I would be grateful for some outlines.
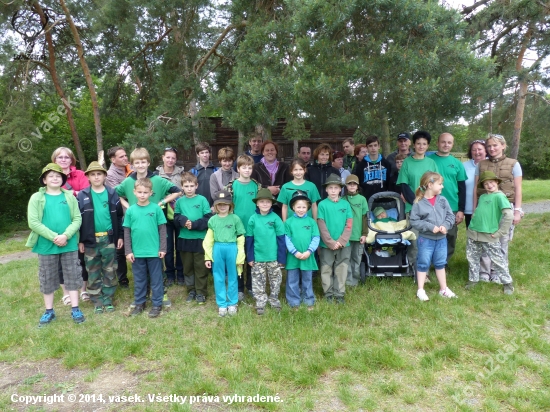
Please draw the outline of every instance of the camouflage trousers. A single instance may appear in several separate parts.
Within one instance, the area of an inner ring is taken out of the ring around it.
[[[117,267],[116,249],[114,243],[109,243],[109,236],[103,236],[101,237],[96,237],[96,246],[92,248],[85,247],[85,262],[88,273],[88,284],[87,289],[91,300],[95,306],[112,305],[112,298],[115,292],[118,282],[116,273]]]
[[[272,307],[282,307],[279,298],[280,288],[282,281],[282,274],[277,261],[273,261],[271,262],[254,262],[251,273],[252,273],[252,289],[254,297],[256,301],[256,308],[264,308],[268,300]],[[266,283],[268,277],[269,279],[269,284],[270,290],[269,299],[266,293]]]
[[[475,241],[469,238],[468,237],[467,244],[466,254],[469,265],[469,281],[474,282],[479,282],[480,266],[480,258],[484,253],[491,259],[495,274],[499,277],[501,284],[507,284],[512,283],[512,279],[510,275],[507,260],[504,255],[499,241],[492,243]]]

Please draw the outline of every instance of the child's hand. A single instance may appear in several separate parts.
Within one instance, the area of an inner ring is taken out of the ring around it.
[[[85,252],[85,248],[83,243],[79,242],[78,244],[78,248],[80,253],[84,253]]]
[[[337,250],[341,248],[343,248],[343,246],[338,242],[336,242],[333,248],[333,250]]]
[[[159,252],[159,258],[162,258],[160,259],[164,258],[164,257],[166,254],[166,252]]]
[[[129,253],[131,254],[126,255],[126,257],[128,261],[133,263],[135,260],[134,254],[133,253]]]
[[[303,260],[307,260],[310,257],[311,253],[309,250],[303,253],[302,254],[302,258]]]
[[[124,243],[123,239],[119,239],[117,243],[117,249],[121,249],[124,245]]]
[[[447,230],[445,226],[440,226],[440,233],[447,234]]]
[[[440,229],[440,227],[436,226],[434,226],[433,231],[433,233],[439,233]]]
[[[189,220],[187,220],[184,226],[188,229],[191,230],[192,224],[193,223]]]
[[[66,246],[67,242],[67,236],[65,235],[57,235],[53,240],[54,244],[55,244],[60,247]]]
[[[252,267],[253,267],[254,263],[253,260],[252,262],[248,262],[248,265]]]
[[[205,264],[206,268],[211,269],[212,265],[212,262],[210,261],[205,261]]]
[[[303,254],[301,252],[297,252],[295,255],[296,258],[300,260],[304,260],[303,258]]]
[[[361,236],[360,239],[360,243],[362,244],[366,243],[366,241],[367,237],[365,236]]]

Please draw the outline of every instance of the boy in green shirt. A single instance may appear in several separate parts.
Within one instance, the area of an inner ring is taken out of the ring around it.
[[[39,327],[45,326],[56,318],[53,308],[54,292],[60,287],[59,280],[59,268],[61,264],[64,275],[65,285],[70,297],[72,309],[72,317],[75,323],[83,323],[86,319],[78,307],[78,289],[82,287],[81,269],[78,263],[78,231],[82,220],[76,199],[71,191],[61,189],[68,179],[59,165],[50,163],[43,169],[39,180],[41,187],[38,192],[31,196],[28,206],[28,224],[31,232],[25,246],[32,247],[33,252],[38,254],[40,290],[43,295],[46,310],[39,322]]]
[[[198,180],[196,176],[188,172],[184,172],[181,177],[181,182],[184,196],[176,201],[174,220],[175,225],[180,228],[179,235],[177,242],[177,249],[180,254],[184,269],[184,281],[189,293],[186,301],[191,302],[195,299],[200,306],[205,303],[207,292],[207,287],[208,271],[204,264],[204,250],[202,244],[208,228],[208,221],[212,214],[208,200],[203,196],[196,194],[198,187]]]
[[[480,259],[484,252],[489,256],[500,281],[503,285],[503,292],[509,295],[513,294],[514,289],[512,283],[507,260],[504,256],[500,244],[500,237],[508,232],[512,223],[513,215],[511,205],[504,193],[499,190],[499,185],[502,181],[491,171],[483,171],[479,177],[478,188],[487,190],[486,194],[481,195],[467,231],[467,259],[469,263],[469,281],[465,289],[471,289],[476,286],[479,281]]]
[[[148,317],[155,318],[161,314],[163,302],[163,284],[162,259],[165,255],[167,246],[166,225],[167,221],[161,208],[155,203],[150,203],[148,199],[152,196],[153,188],[151,180],[146,178],[136,179],[134,192],[137,202],[127,210],[124,220],[124,243],[127,260],[132,263],[132,270],[134,277],[134,295],[135,301],[132,316],[139,315],[144,311],[147,291],[147,271],[150,276],[150,285],[152,292],[152,307]]]
[[[243,154],[237,158],[236,166],[239,177],[228,184],[227,190],[232,193],[234,206],[234,212],[241,220],[246,229],[249,219],[255,213],[256,205],[253,200],[256,196],[261,185],[250,177],[252,173],[254,163],[254,159],[250,155]],[[251,267],[246,265],[246,277],[246,282],[243,275],[238,278],[238,300],[241,301],[244,299],[244,293],[245,285],[249,294],[252,296],[252,284]]]
[[[351,250],[349,240],[352,232],[353,220],[352,210],[349,203],[340,198],[340,194],[343,184],[338,175],[332,173],[324,184],[328,197],[319,203],[317,221],[321,238],[320,246],[318,250],[321,264],[321,277],[323,290],[327,301],[332,302],[334,298],[337,303],[344,303],[345,287]]]
[[[273,203],[276,202],[268,188],[259,189],[257,196],[253,200],[257,207],[256,213],[250,217],[247,225],[245,242],[246,248],[246,258],[248,263],[252,268],[252,285],[254,297],[256,301],[256,310],[258,315],[263,315],[268,298],[266,291],[266,281],[269,277],[270,290],[269,301],[272,308],[278,311],[282,310],[279,298],[280,287],[282,279],[281,267],[286,264],[285,230],[282,220],[272,210]]]

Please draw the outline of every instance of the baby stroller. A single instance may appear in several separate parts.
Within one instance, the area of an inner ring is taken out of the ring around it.
[[[409,262],[407,255],[407,250],[410,242],[404,239],[402,233],[412,229],[405,212],[405,204],[400,195],[395,192],[382,192],[371,196],[368,202],[369,210],[367,218],[368,230],[374,232],[374,242],[366,244],[360,268],[360,279],[361,283],[365,282],[367,276],[386,277],[401,277],[412,276],[414,281],[416,277],[414,265]],[[387,217],[394,219],[398,222],[406,221],[400,225],[404,228],[394,231],[385,231],[374,226],[375,217],[373,212],[376,207],[381,207],[386,210]]]

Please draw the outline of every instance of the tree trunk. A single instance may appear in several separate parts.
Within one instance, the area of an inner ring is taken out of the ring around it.
[[[244,147],[246,143],[245,137],[245,133],[241,130],[239,128],[238,133],[238,142],[237,153],[244,153]]]
[[[81,169],[87,169],[87,164],[77,131],[71,107],[62,88],[57,74],[56,65],[55,49],[53,43],[51,32],[47,26],[45,29],[45,37],[48,49],[49,59],[49,66],[43,65],[49,72],[52,78],[52,81],[58,95],[61,99],[66,109],[66,114],[72,137],[75,146],[75,150],[78,158]],[[39,2],[34,2],[31,7],[40,17],[43,24],[47,21]]]
[[[384,155],[385,156],[386,156],[392,152],[391,146],[390,143],[390,139],[389,124],[387,116],[384,113],[381,119],[382,123],[382,134],[381,138],[382,142],[382,151]]]
[[[199,123],[197,119],[197,112],[198,114],[197,106],[197,102],[195,98],[191,98],[190,102],[189,103],[189,114],[191,118],[192,122],[192,126],[193,126],[195,130],[193,132],[193,141],[195,145],[198,143],[197,133],[196,131],[199,125]]]
[[[96,130],[96,138],[98,161],[102,166],[105,166],[102,131],[101,126],[99,108],[97,96],[88,65],[84,57],[84,53],[83,48],[78,31],[64,0],[59,0],[60,4],[63,9],[70,27],[78,54],[80,63],[89,89],[93,109],[95,130]]]
[[[272,139],[271,127],[266,127],[263,125],[256,125],[255,130],[256,128],[256,133],[261,136],[264,142]]]
[[[528,87],[526,70],[523,74],[523,59],[533,32],[532,27],[530,27],[527,31],[523,40],[522,46],[516,62],[516,70],[519,78],[518,83],[519,85],[515,119],[514,126],[514,130],[511,150],[510,155],[511,158],[517,159],[519,152],[522,125]]]

